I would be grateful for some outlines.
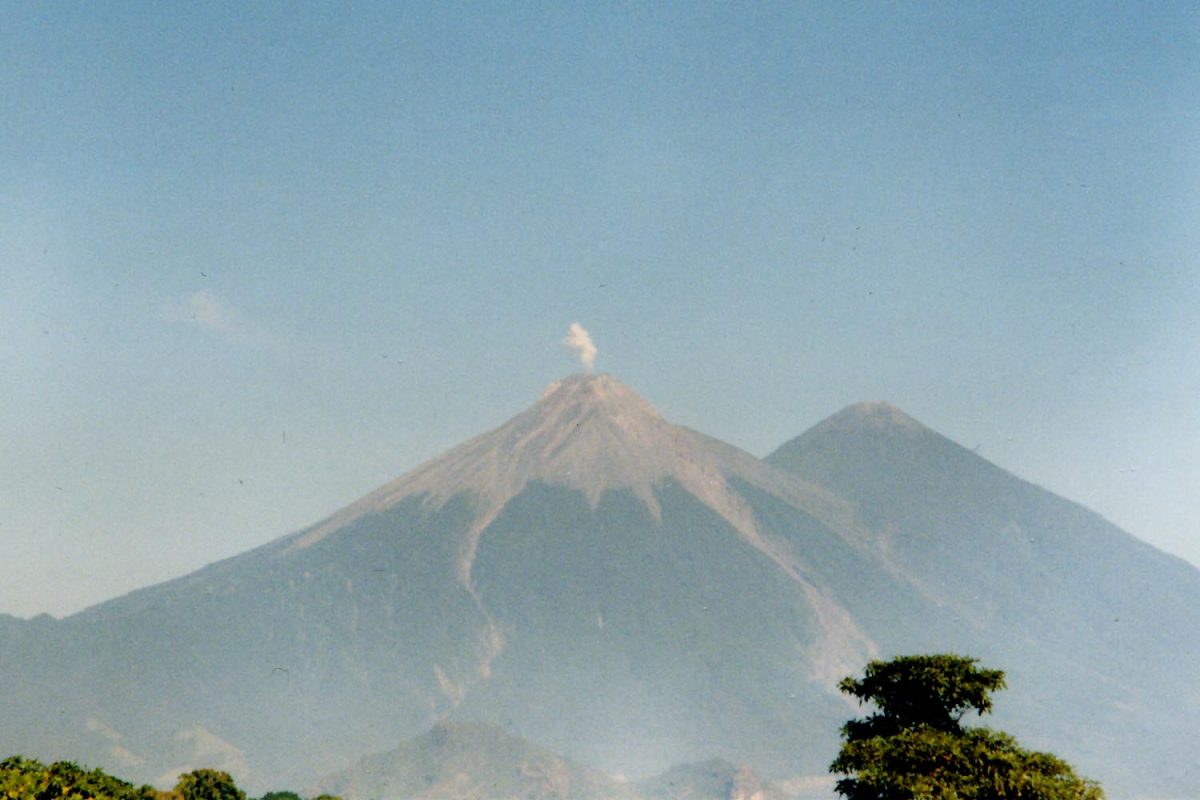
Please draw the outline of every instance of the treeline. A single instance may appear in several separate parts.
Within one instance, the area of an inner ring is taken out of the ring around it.
[[[62,761],[46,765],[36,760],[15,756],[0,762],[0,800],[250,800],[227,773],[210,769],[199,769],[180,775],[174,788],[165,792],[148,785],[137,786],[98,769],[87,770],[72,762]],[[256,800],[304,800],[299,794],[289,791],[273,791]],[[321,795],[311,800],[342,800],[329,795]]]

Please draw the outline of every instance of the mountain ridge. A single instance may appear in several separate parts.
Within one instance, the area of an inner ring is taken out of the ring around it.
[[[1093,726],[1091,753],[1083,756],[1086,764],[1107,761],[1109,770],[1122,759],[1098,755],[1101,750],[1119,751],[1123,740],[1154,735],[1160,741],[1174,740],[1162,731],[1178,724],[1177,737],[1200,721],[1200,695],[1184,676],[1186,664],[1200,663],[1200,623],[1193,611],[1200,596],[1200,571],[1185,561],[1157,550],[1095,513],[1011,473],[921,424],[874,424],[893,415],[866,413],[852,405],[777,448],[766,460],[779,468],[791,470],[853,502],[874,536],[879,556],[911,579],[935,605],[955,608],[974,630],[988,633],[971,646],[971,653],[1005,666],[1013,691],[1009,707],[1056,703],[1069,698],[1081,711],[1080,726]],[[1075,644],[1050,671],[1036,663],[1066,640]],[[1176,765],[1159,767],[1175,773],[1176,786],[1186,784],[1188,755],[1179,752]],[[1102,735],[1107,720],[1123,715],[1130,728]],[[1113,783],[1129,787],[1138,777],[1132,769]],[[996,643],[1023,642],[1008,653]],[[1149,709],[1178,708],[1173,716]],[[1035,735],[1050,736],[1044,721]],[[866,415],[869,424],[847,424]]]
[[[658,516],[653,487],[669,476],[716,509],[737,528],[752,536],[753,523],[730,497],[724,478],[727,473],[776,489],[780,478],[763,469],[763,461],[738,448],[687,428],[669,423],[651,405],[610,374],[576,374],[550,384],[531,407],[489,432],[478,436],[422,464],[313,527],[292,536],[291,548],[308,547],[358,514],[381,510],[412,494],[427,494],[429,502],[440,505],[456,494],[468,491],[482,504],[481,518],[486,520],[532,480],[582,490],[594,507],[605,490],[629,488]],[[836,508],[838,499],[808,485],[804,490]]]
[[[822,774],[836,747],[836,731],[852,712],[835,683],[874,657],[917,651],[963,650],[1009,672],[1013,697],[997,719],[1118,787],[1132,787],[1154,758],[1125,741],[1155,742],[1155,730],[1183,743],[1200,735],[1200,696],[1178,659],[1200,658],[1200,628],[1189,613],[1200,601],[1200,572],[1185,569],[1079,506],[1022,481],[882,401],[850,405],[762,459],[665,419],[611,375],[583,375],[554,384],[528,410],[394,480],[317,524],[173,581],[142,589],[56,621],[0,621],[0,746],[126,767],[133,758],[149,781],[200,757],[221,758],[251,786],[315,777],[457,715],[501,725],[582,763],[614,773],[645,774],[716,754],[774,777]],[[1200,789],[1185,773],[1161,777],[1161,791]]]

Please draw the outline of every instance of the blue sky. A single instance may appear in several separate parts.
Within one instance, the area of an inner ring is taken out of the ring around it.
[[[579,367],[562,342],[571,321],[583,323],[599,346],[596,366],[628,382],[669,417],[762,455],[850,402],[884,398],[1011,471],[1097,510],[1138,536],[1200,565],[1200,9],[1191,3],[701,4],[199,4],[11,4],[0,25],[0,532],[6,565],[0,612],[62,614],[252,547],[303,526],[530,404],[545,384]]]

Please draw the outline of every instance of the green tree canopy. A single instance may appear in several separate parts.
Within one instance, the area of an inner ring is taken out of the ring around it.
[[[36,760],[15,755],[0,762],[0,800],[246,800],[245,794],[238,788],[228,773],[211,769],[198,769],[180,776],[174,790],[160,791],[150,786],[136,786],[97,769],[88,770],[70,762],[62,761],[47,765]],[[260,800],[301,800],[300,795],[290,791],[267,792]],[[330,795],[322,795],[315,800],[342,800]]]
[[[238,788],[229,774],[225,772],[211,769],[198,769],[180,776],[173,793],[181,800],[246,800],[245,794]]]
[[[874,661],[867,665],[863,679],[845,678],[838,686],[845,693],[875,706],[876,712],[863,719],[850,720],[843,728],[843,744],[830,772],[844,776],[836,783],[837,792],[848,800],[1102,800],[1104,795],[1096,783],[1079,777],[1067,763],[1053,755],[1022,749],[1011,736],[982,727],[965,727],[960,721],[969,710],[983,715],[992,709],[990,693],[1005,686],[1002,671],[978,668],[976,659],[950,654],[900,657],[886,662]]]
[[[149,786],[138,787],[109,775],[98,769],[87,770],[71,762],[61,761],[47,766],[35,760],[15,756],[0,762],[0,800],[156,800],[161,794]]]

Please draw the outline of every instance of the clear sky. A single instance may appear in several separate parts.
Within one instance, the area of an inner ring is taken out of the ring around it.
[[[577,320],[598,344],[596,366],[631,385],[670,418],[762,455],[852,401],[883,398],[1011,471],[1098,511],[1140,537],[1200,565],[1200,7],[1195,2],[862,4],[830,3],[164,4],[7,2],[0,20],[0,612],[62,614],[245,550],[305,525],[527,406],[547,383],[579,367],[562,339]]]

